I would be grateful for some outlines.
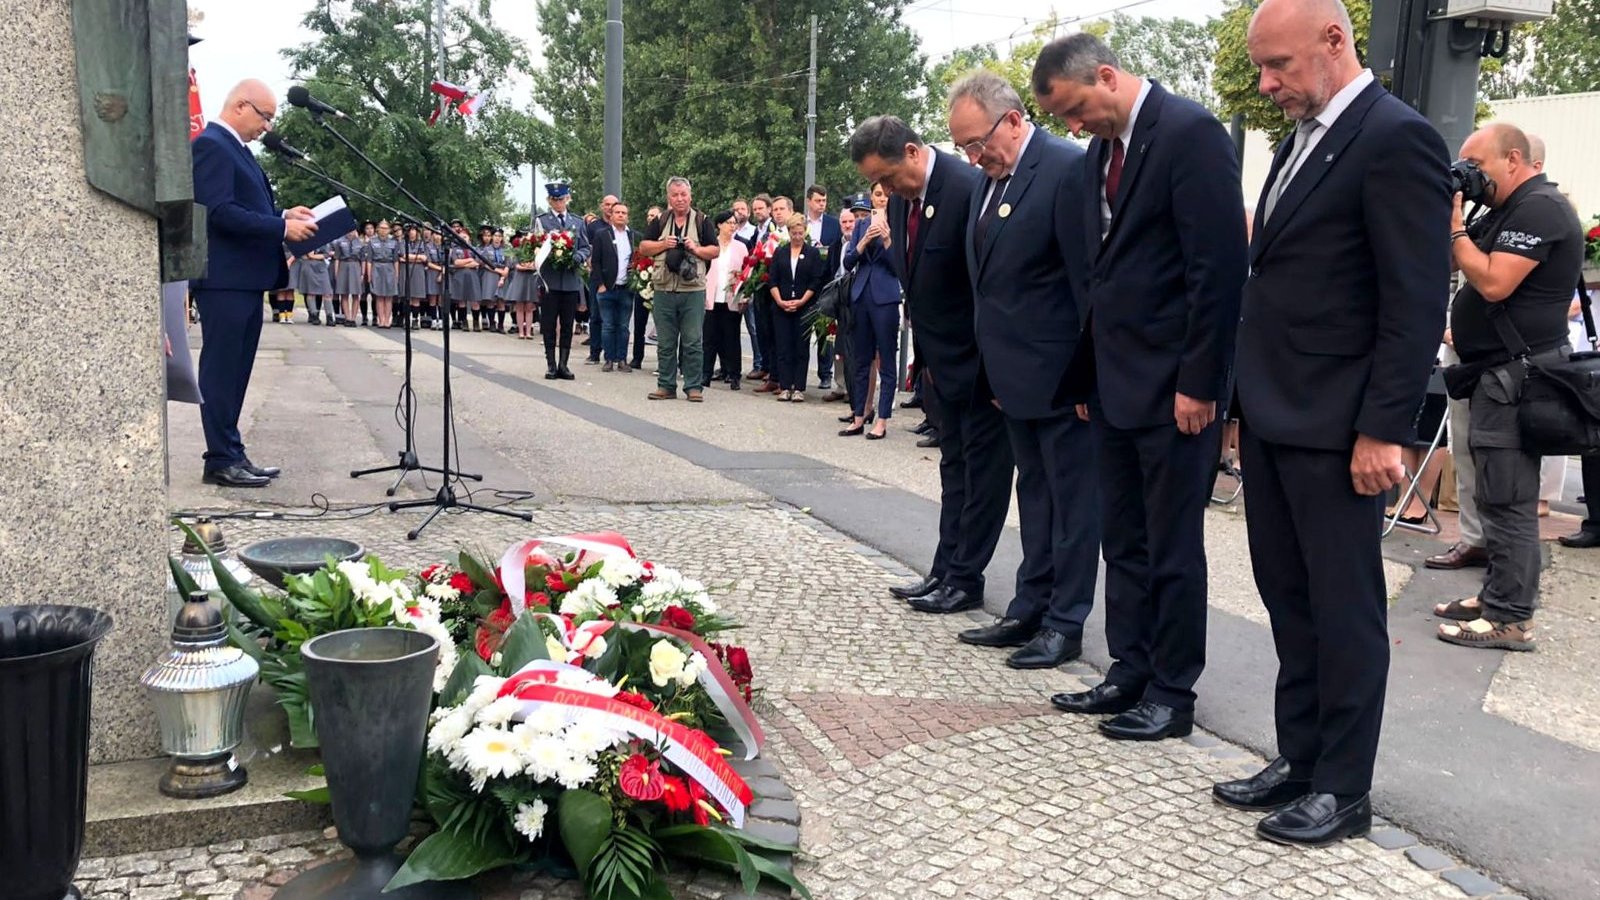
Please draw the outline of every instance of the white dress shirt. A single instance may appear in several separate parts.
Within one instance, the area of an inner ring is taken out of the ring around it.
[[[924,178],[922,190],[915,199],[915,203],[920,204],[924,202],[926,197],[926,193],[931,183],[932,174],[935,164],[935,159],[939,155],[938,151],[930,147],[926,147],[927,152],[925,153],[926,159],[924,171]]]
[[[247,147],[247,144],[236,130],[223,120],[219,118],[214,120],[217,124],[235,139],[242,146]]]
[[[1024,156],[1036,129],[1032,123],[1025,121],[1026,129],[1025,136],[1012,165],[1003,177],[1008,179],[1012,177]],[[980,216],[983,209],[987,209],[994,190],[997,180],[991,180],[988,188],[985,193],[984,202],[980,209]],[[1006,186],[1009,187],[1009,179]]]
[[[631,265],[631,248],[627,228],[620,228],[612,225],[613,239],[618,259],[618,270],[615,284],[620,287],[626,286]]]
[[[1143,105],[1149,94],[1151,85],[1148,80],[1139,78],[1140,88],[1129,118],[1122,131],[1118,136],[1123,144],[1124,152],[1124,172],[1126,172],[1126,162],[1131,149],[1131,139]],[[1107,188],[1106,179],[1110,169],[1111,151],[1108,150],[1106,162],[1102,168],[1102,186],[1101,205],[1102,239],[1108,234],[1112,215],[1109,199],[1106,193]]]
[[[820,244],[823,219],[820,217],[814,220],[807,217],[807,229],[808,241],[813,244]]]

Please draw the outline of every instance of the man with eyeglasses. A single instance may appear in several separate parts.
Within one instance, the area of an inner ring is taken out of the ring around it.
[[[1017,91],[999,75],[980,70],[955,83],[950,92],[949,130],[959,152],[985,173],[972,194],[964,249],[973,286],[975,332],[980,358],[976,402],[991,401],[1002,411],[1017,467],[1017,492],[1023,555],[1011,603],[998,623],[960,633],[961,641],[981,646],[1020,647],[1006,661],[1014,669],[1052,668],[1080,656],[1083,626],[1093,602],[1100,538],[1097,484],[1089,425],[1079,419],[1063,388],[1082,328],[1084,298],[1075,283],[1085,269],[1084,223],[1081,215],[1083,150],[1029,123]]]
[[[203,482],[226,487],[265,487],[281,473],[278,467],[256,465],[248,457],[237,426],[262,329],[262,293],[282,288],[288,281],[282,244],[312,237],[317,229],[310,209],[302,206],[279,211],[268,180],[247,145],[271,129],[278,103],[267,85],[254,79],[241,82],[229,93],[221,113],[191,144],[195,201],[206,207],[207,263],[205,276],[189,283],[201,318],[203,345],[199,365],[202,423],[206,441]]]

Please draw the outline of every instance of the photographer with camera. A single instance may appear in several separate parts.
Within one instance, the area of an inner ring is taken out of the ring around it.
[[[647,396],[653,400],[676,399],[678,372],[682,370],[686,400],[700,403],[703,398],[703,331],[705,311],[707,263],[719,255],[717,236],[706,216],[691,207],[692,187],[686,178],[675,176],[666,181],[668,211],[648,225],[638,251],[645,256],[658,258],[652,273],[653,309],[657,338],[658,389]]]
[[[1513,125],[1496,122],[1468,137],[1451,172],[1456,192],[1451,228],[1453,260],[1465,280],[1451,307],[1451,335],[1461,364],[1446,371],[1452,397],[1469,399],[1469,438],[1476,478],[1476,499],[1489,567],[1479,595],[1434,606],[1436,615],[1456,622],[1439,626],[1439,639],[1464,646],[1513,650],[1534,650],[1533,614],[1537,604],[1540,561],[1537,511],[1541,456],[1523,444],[1517,411],[1531,365],[1561,361],[1570,353],[1565,316],[1583,262],[1583,231],[1570,204],[1532,164],[1528,135]],[[1463,224],[1463,201],[1473,201],[1491,210],[1468,227]],[[1525,362],[1513,349],[1523,343],[1531,353]]]

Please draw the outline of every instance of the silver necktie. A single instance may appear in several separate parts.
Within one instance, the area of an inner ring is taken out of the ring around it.
[[[1294,138],[1295,144],[1292,154],[1283,167],[1267,198],[1263,221],[1269,220],[1283,192],[1294,175],[1311,142],[1311,137],[1322,125],[1313,117],[1302,121],[1297,128]]]

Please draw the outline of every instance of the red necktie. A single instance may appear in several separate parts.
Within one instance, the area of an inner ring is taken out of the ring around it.
[[[1110,161],[1105,180],[1105,190],[1108,206],[1115,210],[1124,165],[1125,155],[1124,145],[1120,137],[1114,140]]]
[[[923,201],[920,197],[910,207],[906,230],[907,237],[906,244],[906,259],[908,268],[912,261],[918,235],[923,208]]]

